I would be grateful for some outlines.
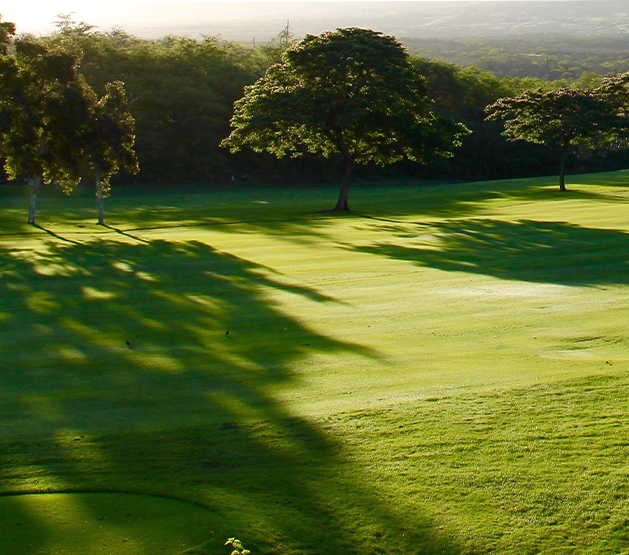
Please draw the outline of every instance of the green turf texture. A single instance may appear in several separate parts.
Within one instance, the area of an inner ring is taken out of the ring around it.
[[[558,193],[554,178],[467,184],[369,184],[352,190],[352,214],[339,216],[321,211],[335,203],[332,187],[118,188],[107,202],[107,227],[95,226],[96,204],[91,192],[80,190],[67,199],[50,190],[41,195],[37,228],[25,225],[27,190],[4,186],[0,191],[0,489],[3,520],[0,549],[20,543],[17,555],[74,553],[81,536],[56,529],[42,494],[66,494],[68,527],[98,539],[105,505],[86,512],[85,495],[112,495],[112,515],[128,503],[147,503],[148,526],[114,523],[104,543],[134,545],[132,553],[229,553],[224,540],[236,535],[254,553],[347,554],[618,553],[629,552],[629,403],[626,392],[629,380],[629,172],[571,177],[568,194]],[[149,516],[155,499],[176,505],[177,532]],[[84,543],[81,554],[108,553],[97,540]]]
[[[169,554],[182,552],[204,541],[213,534],[214,515],[205,508],[174,500],[126,494],[52,494],[9,496],[0,498],[0,534],[4,553],[20,553],[27,552],[75,555],[85,553],[111,553],[117,555]]]

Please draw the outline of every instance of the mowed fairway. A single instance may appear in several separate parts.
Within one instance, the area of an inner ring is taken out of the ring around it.
[[[96,204],[91,191],[78,191],[68,199],[49,191],[40,198],[37,228],[26,225],[27,190],[10,187],[0,189],[0,551],[15,554],[210,554],[229,553],[224,540],[235,535],[254,554],[429,554],[628,553],[629,544],[629,172],[570,177],[568,193],[559,194],[554,178],[457,185],[373,185],[354,188],[349,201],[354,213],[342,216],[321,212],[335,203],[333,187],[117,189],[107,203],[107,227],[95,226]]]

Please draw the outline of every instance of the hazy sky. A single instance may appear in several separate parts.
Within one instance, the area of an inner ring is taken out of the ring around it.
[[[155,2],[149,1],[111,2],[103,1],[93,2],[66,0],[46,0],[42,1],[22,0],[7,0],[0,8],[2,20],[15,22],[20,32],[46,33],[54,28],[52,22],[57,14],[74,12],[74,20],[87,22],[107,31],[111,26],[133,26],[139,21],[161,25],[168,22],[170,15],[194,17],[195,4],[213,5],[216,20],[238,17],[240,3],[247,1],[262,5],[271,3],[260,0],[232,0],[228,2]],[[323,0],[300,0],[315,4]],[[451,1],[453,0],[429,0],[433,2]],[[339,0],[346,2],[359,0]],[[289,0],[274,0],[280,2]],[[474,1],[488,1],[486,0],[470,0]],[[507,0],[515,2],[520,0]]]

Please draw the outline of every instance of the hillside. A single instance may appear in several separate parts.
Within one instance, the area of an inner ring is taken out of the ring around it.
[[[257,2],[230,3],[220,2],[186,4],[165,3],[146,11],[133,21],[119,22],[129,31],[137,35],[156,37],[169,34],[200,35],[220,35],[226,39],[248,43],[255,37],[258,43],[270,40],[283,29],[289,19],[293,31],[298,36],[346,26],[369,27],[401,37],[484,37],[511,36],[515,34],[545,34],[587,37],[624,34],[629,28],[629,15],[624,1],[615,0],[601,1],[546,0],[542,1],[497,1],[475,2],[468,1],[370,2]]]

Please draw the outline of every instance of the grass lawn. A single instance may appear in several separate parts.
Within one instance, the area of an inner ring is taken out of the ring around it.
[[[27,189],[0,187],[0,551],[14,555],[70,555],[229,554],[224,540],[234,535],[256,554],[352,555],[437,554],[629,553],[629,188],[629,172],[571,177],[567,194],[557,192],[556,178],[449,185],[366,185],[353,189],[350,215],[336,216],[320,211],[335,204],[334,188],[118,188],[107,202],[107,227],[96,226],[96,203],[91,191],[78,190],[69,199],[49,190],[40,195],[37,227],[26,226]]]

